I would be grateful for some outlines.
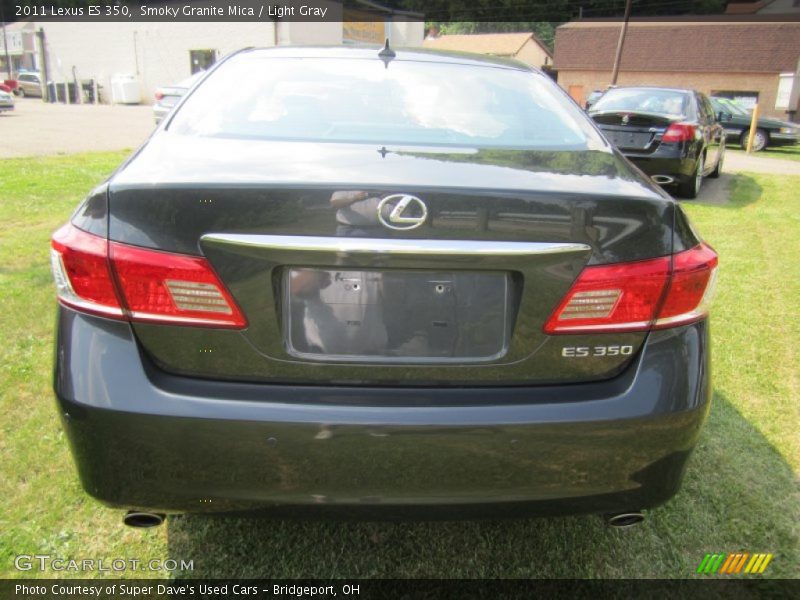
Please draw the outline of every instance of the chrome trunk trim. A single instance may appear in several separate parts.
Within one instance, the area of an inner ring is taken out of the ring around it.
[[[456,256],[513,256],[517,257],[557,253],[586,252],[590,250],[589,245],[577,243],[555,243],[454,240],[402,239],[360,238],[238,234],[207,234],[202,237],[204,242],[229,244],[285,251],[316,252],[344,254],[421,255]]]

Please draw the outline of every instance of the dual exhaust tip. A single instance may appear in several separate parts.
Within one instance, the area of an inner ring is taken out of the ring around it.
[[[632,527],[641,523],[644,521],[644,515],[638,511],[630,511],[632,512],[627,512],[609,515],[606,515],[605,519],[608,525],[616,529],[622,529]]]
[[[150,528],[159,526],[164,522],[166,515],[158,513],[153,513],[137,511],[128,511],[123,519],[124,524],[130,527],[137,528]]]
[[[149,528],[156,527],[164,523],[166,516],[160,513],[153,513],[138,511],[128,511],[123,519],[124,524],[130,527],[137,528]],[[643,522],[645,516],[640,512],[634,511],[607,515],[605,519],[608,525],[614,528],[619,529],[632,527]]]
[[[666,175],[652,175],[651,178],[652,181],[659,185],[668,185],[672,184],[676,181],[673,177]]]

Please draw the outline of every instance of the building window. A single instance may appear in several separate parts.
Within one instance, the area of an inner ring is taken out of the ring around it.
[[[203,49],[201,50],[190,50],[190,63],[191,75],[207,69],[216,62],[217,50]]]

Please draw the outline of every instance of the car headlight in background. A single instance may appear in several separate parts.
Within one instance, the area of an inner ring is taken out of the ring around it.
[[[799,128],[795,127],[781,127],[779,131],[782,134],[792,134],[797,135],[799,130]]]

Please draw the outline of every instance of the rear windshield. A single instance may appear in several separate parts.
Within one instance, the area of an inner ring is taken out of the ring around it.
[[[179,110],[167,128],[172,132],[186,135],[288,140],[418,145],[468,145],[478,147],[561,148],[582,149],[602,143],[581,110],[574,106],[545,75],[505,68],[395,60],[387,68],[380,59],[273,58],[243,55],[230,59],[201,83]]]
[[[689,94],[681,91],[649,89],[620,89],[611,89],[603,95],[592,108],[590,112],[613,111],[621,111],[644,112],[681,116],[688,115],[690,110]]]

